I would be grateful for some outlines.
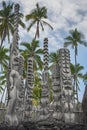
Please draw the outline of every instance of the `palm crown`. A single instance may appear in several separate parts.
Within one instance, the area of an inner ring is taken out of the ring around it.
[[[48,25],[52,30],[53,28],[50,24],[43,20],[44,18],[47,19],[47,8],[45,7],[40,8],[38,3],[37,2],[36,7],[34,10],[32,10],[30,14],[26,15],[26,21],[32,20],[31,21],[31,22],[27,30],[30,31],[31,27],[35,24],[36,24],[36,27],[35,40],[37,36],[39,39],[39,24],[41,27],[42,31],[44,31],[44,26],[42,25]]]
[[[3,43],[3,41],[4,41],[6,37],[8,37],[8,41],[10,41],[10,33],[13,34],[14,30],[14,18],[13,7],[13,3],[10,3],[9,1],[8,5],[5,4],[7,3],[3,1],[2,4],[3,9],[0,10],[0,29],[1,43],[1,47]],[[19,24],[24,28],[25,28],[25,24],[20,20],[22,19],[19,19]],[[19,13],[19,17],[22,18],[23,16],[23,14]]]
[[[22,50],[22,55],[24,56],[25,60],[25,66],[27,66],[27,57],[33,57],[34,59],[34,68],[35,70],[38,69],[38,66],[41,70],[42,68],[42,61],[40,55],[43,54],[43,50],[39,47],[39,41],[36,41],[34,40],[30,43],[32,44],[25,42],[21,43],[25,48],[25,50]],[[26,68],[27,70],[27,67]]]
[[[75,48],[75,52],[77,56],[77,48],[78,44],[80,44],[86,46],[87,46],[87,42],[84,41],[84,36],[80,31],[79,33],[76,27],[75,30],[70,30],[70,35],[65,38],[64,48],[65,47],[66,47],[70,45],[73,47],[71,48]]]

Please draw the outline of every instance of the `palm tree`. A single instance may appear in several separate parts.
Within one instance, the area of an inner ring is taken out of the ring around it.
[[[78,90],[80,90],[79,85],[80,81],[79,83],[79,79],[83,79],[83,75],[81,71],[85,68],[79,64],[76,65],[76,66],[72,64],[70,64],[71,73],[73,77],[74,85],[74,87],[76,82],[76,87],[77,85],[76,90],[74,88],[74,94],[77,95],[76,99],[78,103]]]
[[[7,37],[8,38],[8,42],[10,42],[10,33],[13,34],[14,30],[14,18],[13,7],[13,3],[11,3],[9,2],[7,6],[5,1],[2,2],[2,7],[3,7],[0,11],[0,31],[1,43],[0,47],[2,47],[3,42],[6,38]],[[19,19],[19,24],[24,28],[25,28],[25,24],[20,20],[22,19]],[[22,18],[23,16],[23,14],[19,13],[19,17]]]
[[[65,38],[65,43],[64,43],[64,47],[67,47],[67,46],[71,45],[74,50],[74,53],[75,53],[75,66],[77,65],[77,54],[78,54],[78,46],[80,43],[81,45],[87,46],[87,42],[84,41],[84,35],[81,32],[78,32],[77,28],[75,28],[75,30],[70,30],[70,35]],[[75,69],[75,76],[76,76],[75,80],[77,78],[77,75],[76,75],[76,69]],[[75,87],[77,89],[77,83],[75,82]],[[76,67],[75,68],[76,68]]]
[[[36,8],[32,10],[30,14],[26,15],[26,21],[29,21],[30,19],[31,22],[27,29],[29,32],[31,28],[31,27],[36,24],[36,27],[35,40],[37,36],[39,39],[39,27],[40,25],[43,32],[44,30],[44,26],[42,25],[47,25],[52,29],[54,28],[48,23],[43,19],[47,19],[47,8],[45,7],[40,7],[38,3],[36,4]]]
[[[66,47],[70,45],[72,46],[72,47],[75,51],[75,66],[77,64],[77,60],[76,57],[78,53],[77,50],[78,52],[78,45],[80,44],[86,46],[87,46],[87,42],[84,41],[84,35],[80,32],[77,31],[77,28],[74,29],[76,30],[70,30],[70,35],[65,38],[64,48],[65,47]]]
[[[39,46],[39,41],[37,41],[33,40],[31,43],[31,44],[26,42],[22,42],[21,45],[23,45],[25,48],[25,50],[21,50],[21,52],[25,59],[25,68],[27,71],[27,57],[33,57],[34,61],[34,71],[35,71],[39,68],[41,71],[42,69],[42,65],[43,65],[40,55],[44,54],[43,53],[43,51]]]

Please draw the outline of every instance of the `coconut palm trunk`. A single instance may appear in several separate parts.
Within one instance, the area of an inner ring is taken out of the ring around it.
[[[77,103],[78,103],[78,92],[77,79],[77,72],[76,68],[77,64],[77,46],[75,46],[75,74],[74,83],[75,87],[74,85],[75,90]]]
[[[38,20],[37,25],[35,36],[34,40],[36,40],[36,37],[40,38],[39,37],[39,22]]]

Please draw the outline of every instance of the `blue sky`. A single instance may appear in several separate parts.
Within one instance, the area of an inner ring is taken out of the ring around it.
[[[46,37],[48,37],[49,43],[49,52],[55,51],[63,47],[64,39],[68,34],[69,30],[77,28],[79,32],[80,31],[85,35],[85,39],[87,42],[87,0],[49,0],[28,0],[11,0],[11,2],[18,3],[20,4],[20,10],[25,14],[23,15],[29,14],[32,9],[35,8],[35,4],[38,2],[40,6],[46,6],[48,10],[48,18],[47,22],[48,22],[52,25],[54,29],[53,31],[51,30],[46,26],[44,32],[40,31],[40,44],[42,48],[43,39]],[[83,47],[84,46],[79,46],[78,49],[78,58],[77,56],[78,63],[79,63],[84,66],[85,69],[84,69],[83,73],[87,72],[87,63],[86,59],[87,53],[87,48]],[[27,32],[26,29],[24,30],[20,27],[19,26],[20,42],[22,41],[31,42],[32,38],[33,38],[35,33],[35,27],[36,29],[35,25],[31,30],[30,32]],[[81,101],[84,90],[85,87],[81,80],[80,83],[80,87],[81,91],[79,94],[79,98]],[[70,46],[69,48],[71,55],[71,62],[74,63],[74,50],[70,49],[72,48]],[[0,6],[1,8],[1,4],[2,0],[0,0]],[[26,21],[23,18],[24,22]],[[27,25],[29,24],[28,22]],[[7,1],[9,0],[5,0]]]

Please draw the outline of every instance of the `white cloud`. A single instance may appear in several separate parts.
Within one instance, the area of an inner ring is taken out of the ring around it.
[[[77,24],[78,27],[80,31],[84,33],[86,37],[87,37],[86,33],[87,35],[87,28],[86,30],[87,24],[87,16],[85,16],[81,22]]]
[[[66,1],[64,0],[62,3],[62,13],[61,13],[63,17],[68,18],[70,18],[70,20],[77,20],[77,16],[76,18],[77,14],[76,10],[79,8],[78,5],[75,4],[75,2],[70,3],[72,2],[68,0]]]
[[[71,0],[62,0],[64,1],[58,0],[50,0],[50,2],[47,0],[43,1],[45,0],[32,0],[32,2],[29,0],[26,1],[22,0],[11,0],[14,1],[16,4],[16,2],[20,4],[21,12],[22,10],[25,15],[30,13],[31,10],[35,8],[36,3],[39,2],[40,4],[40,6],[46,6],[48,10],[48,19],[47,21],[54,27],[54,31],[53,29],[54,34],[60,29],[64,29],[64,31],[68,32],[68,30],[73,29],[71,28],[77,27],[82,30],[83,28],[83,32],[87,32],[85,27],[86,25],[86,21],[87,21],[86,17],[85,19],[82,17],[84,16],[77,12],[80,10],[81,11],[87,11],[86,4],[87,6],[87,1],[85,0],[83,1],[85,2],[78,0],[79,1]],[[40,30],[41,34],[42,35],[46,35],[47,33],[47,37],[49,35],[51,35],[49,30],[46,26],[45,30],[46,30],[43,34]],[[33,27],[29,33],[30,36],[33,37],[35,32],[35,27]],[[25,30],[20,33],[23,38],[27,33],[27,30],[26,32]],[[73,24],[72,23],[72,22],[76,24],[75,25]],[[27,27],[28,25],[30,23],[27,23]],[[55,39],[56,41],[56,38]]]
[[[50,37],[49,40],[49,52],[54,52],[62,47],[60,43],[57,42],[59,41],[56,41],[55,37]]]

